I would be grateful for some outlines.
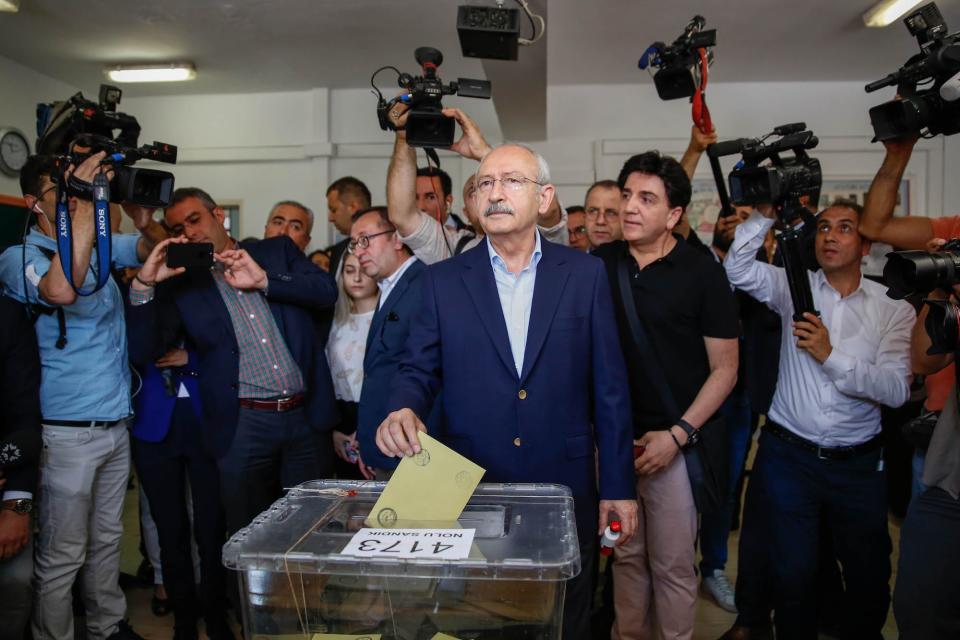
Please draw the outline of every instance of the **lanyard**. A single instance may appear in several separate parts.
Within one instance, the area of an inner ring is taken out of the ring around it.
[[[65,187],[66,179],[58,180],[56,218],[58,251],[64,275],[76,293],[81,296],[89,296],[101,289],[107,282],[110,275],[112,243],[109,215],[109,182],[104,174],[98,172],[93,181],[96,248],[98,263],[95,271],[96,283],[92,289],[83,290],[75,286],[72,271],[73,266],[72,259],[72,223],[69,211],[67,191]]]

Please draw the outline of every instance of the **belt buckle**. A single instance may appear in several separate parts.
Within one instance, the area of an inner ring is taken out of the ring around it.
[[[828,456],[823,455],[822,451],[826,448],[823,447],[818,445],[816,453],[819,460],[829,460]]]
[[[285,398],[280,398],[276,401],[277,403],[277,412],[285,412],[289,410],[287,405],[293,402],[293,395]]]

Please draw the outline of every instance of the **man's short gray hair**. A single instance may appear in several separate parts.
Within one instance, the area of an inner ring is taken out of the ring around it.
[[[513,142],[505,142],[494,146],[481,160],[481,164],[489,154],[498,149],[505,147],[511,147],[520,148],[527,151],[536,159],[538,170],[536,181],[539,185],[538,190],[544,185],[549,184],[551,179],[549,166],[545,158],[539,153],[525,144]]]
[[[308,218],[308,223],[307,234],[311,233],[314,223],[314,213],[310,208],[297,201],[291,200],[283,200],[276,203],[271,209],[268,218],[272,217],[273,213],[281,206],[289,206],[297,208],[305,212]]]

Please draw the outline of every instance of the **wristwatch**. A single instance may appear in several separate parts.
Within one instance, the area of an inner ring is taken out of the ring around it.
[[[681,428],[686,433],[687,441],[683,448],[688,448],[694,446],[700,442],[700,432],[689,423],[682,419],[678,419],[675,424]]]
[[[23,515],[31,513],[33,506],[33,500],[31,499],[22,498],[20,499],[6,500],[2,502],[2,506],[0,506],[0,510],[10,510],[18,514]]]

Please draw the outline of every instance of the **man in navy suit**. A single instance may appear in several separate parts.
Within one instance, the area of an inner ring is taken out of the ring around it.
[[[178,640],[197,640],[197,619],[203,613],[207,637],[213,640],[234,640],[226,615],[227,582],[226,571],[220,559],[226,528],[219,488],[218,468],[215,460],[202,444],[203,423],[200,403],[196,353],[182,346],[178,336],[172,336],[165,342],[172,347],[160,359],[153,361],[143,348],[146,343],[137,325],[128,328],[130,358],[141,374],[142,388],[135,398],[131,446],[133,461],[147,498],[159,538],[164,582],[174,614],[174,637]],[[196,587],[191,547],[195,536],[201,562],[199,600]],[[194,519],[192,530],[186,501],[188,481]]]
[[[206,447],[217,457],[228,532],[235,532],[282,495],[282,488],[329,475],[332,465],[332,447],[328,433],[337,418],[329,369],[316,334],[312,312],[333,306],[338,292],[333,278],[312,264],[287,236],[272,237],[242,248],[224,229],[224,212],[202,189],[177,189],[164,217],[175,237],[158,244],[131,285],[131,320],[142,325],[145,335],[155,335],[159,312],[153,296],[173,300],[173,321],[197,350],[200,398],[207,428],[203,434]],[[166,266],[167,247],[174,243],[200,242],[213,244],[215,261],[212,269],[172,269]],[[162,356],[165,345],[156,345],[154,357]]]
[[[546,211],[554,195],[546,162],[536,152],[519,145],[503,145],[486,154],[477,172],[477,207],[487,240],[473,249],[428,268],[423,278],[422,307],[412,326],[405,359],[393,384],[388,409],[393,410],[377,429],[377,446],[388,456],[412,455],[420,449],[416,432],[427,430],[420,417],[427,415],[442,385],[443,429],[436,436],[486,469],[486,481],[559,483],[571,488],[575,501],[582,570],[567,586],[563,637],[588,639],[592,568],[596,558],[597,536],[612,515],[622,523],[622,542],[633,536],[637,515],[633,468],[630,402],[609,287],[601,262],[584,253],[543,240],[536,227],[538,216]],[[599,472],[599,511],[597,500],[597,468]]]
[[[358,411],[357,438],[364,464],[373,468],[378,479],[386,479],[397,466],[398,461],[383,455],[376,447],[374,441],[377,428],[387,413],[385,409],[392,381],[400,366],[411,324],[411,319],[420,305],[421,279],[425,267],[399,239],[397,229],[391,224],[385,207],[372,207],[353,214],[348,250],[356,255],[365,274],[375,279],[380,290],[380,296],[367,338],[363,364],[364,376]]]

